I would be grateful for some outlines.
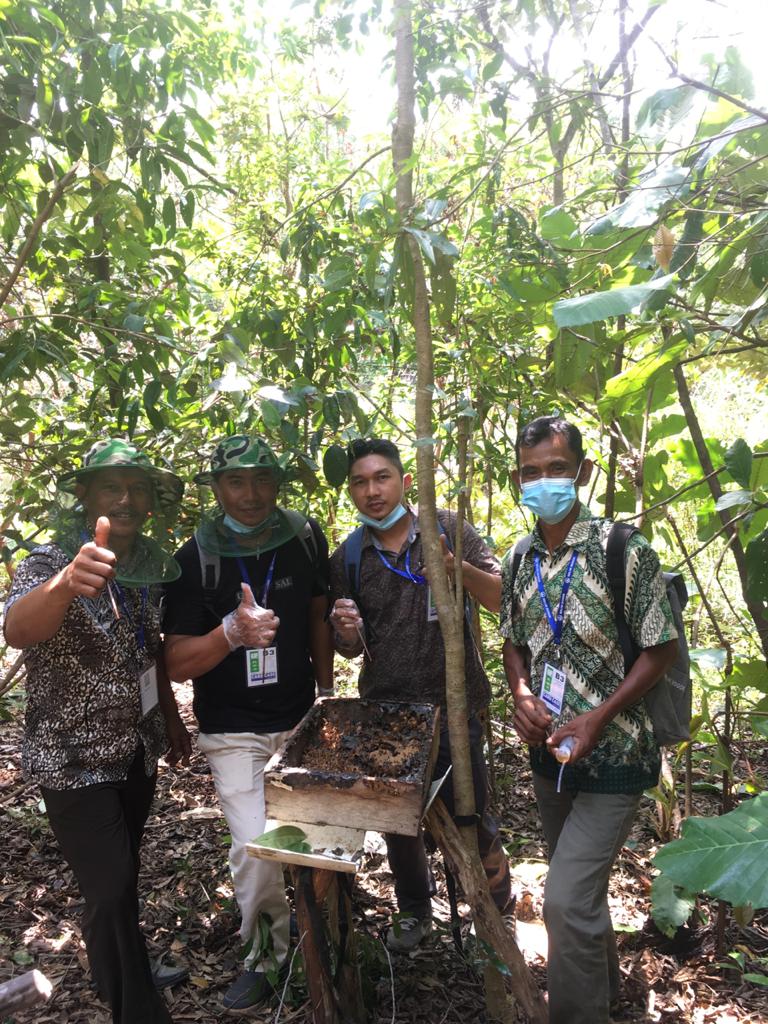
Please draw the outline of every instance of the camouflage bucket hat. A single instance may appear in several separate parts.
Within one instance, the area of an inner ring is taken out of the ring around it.
[[[211,455],[210,470],[199,473],[193,478],[196,484],[210,484],[218,474],[228,470],[241,469],[263,469],[271,471],[278,483],[282,480],[284,473],[274,452],[266,442],[257,436],[235,435],[224,439],[217,444]]]
[[[84,457],[82,467],[58,477],[57,486],[68,494],[76,494],[76,485],[83,482],[91,474],[102,469],[136,469],[145,472],[151,480],[159,507],[167,507],[177,504],[182,498],[184,487],[183,480],[168,469],[154,466],[147,455],[131,442],[121,439],[106,439],[94,443]]]

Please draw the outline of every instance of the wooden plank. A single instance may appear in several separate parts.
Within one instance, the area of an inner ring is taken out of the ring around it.
[[[312,853],[299,853],[289,850],[283,850],[261,845],[258,837],[246,845],[247,854],[263,860],[344,873],[355,874],[362,856],[364,840],[364,830],[339,826],[325,827],[315,824],[300,823],[306,835],[306,841],[312,848]],[[270,829],[276,828],[282,825],[295,824],[293,820],[278,819],[269,821]]]
[[[265,800],[268,817],[305,824],[344,825],[363,830],[390,832],[410,836],[418,835],[423,803],[423,794],[420,790],[407,794],[394,795],[358,783],[343,790],[328,784],[302,789],[287,788],[284,784],[265,779]]]

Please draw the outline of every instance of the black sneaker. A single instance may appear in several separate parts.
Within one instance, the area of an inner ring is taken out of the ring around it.
[[[245,1011],[271,998],[275,990],[273,985],[264,971],[245,970],[230,986],[222,998],[222,1004],[225,1009],[231,1012]]]

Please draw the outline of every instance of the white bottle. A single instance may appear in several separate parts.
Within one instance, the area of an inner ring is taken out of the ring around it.
[[[554,755],[558,762],[564,764],[569,761],[576,743],[576,738],[572,736],[568,736],[563,739],[558,747],[554,751]]]

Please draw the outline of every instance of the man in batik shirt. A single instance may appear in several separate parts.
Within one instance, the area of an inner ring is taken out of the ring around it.
[[[609,1024],[609,1003],[618,996],[618,956],[607,903],[609,873],[628,834],[644,790],[657,784],[661,756],[642,699],[676,658],[677,637],[657,555],[641,535],[632,535],[626,549],[626,620],[640,655],[626,676],[606,567],[606,543],[612,522],[594,517],[577,499],[577,488],[587,483],[592,469],[576,427],[557,417],[539,417],[521,431],[517,445],[518,467],[514,474],[523,502],[537,517],[529,548],[518,563],[509,555],[503,566],[500,622],[506,675],[515,703],[515,728],[530,749],[534,788],[550,856],[544,907],[548,944],[549,1024]],[[572,752],[562,771],[553,751],[569,744]]]

